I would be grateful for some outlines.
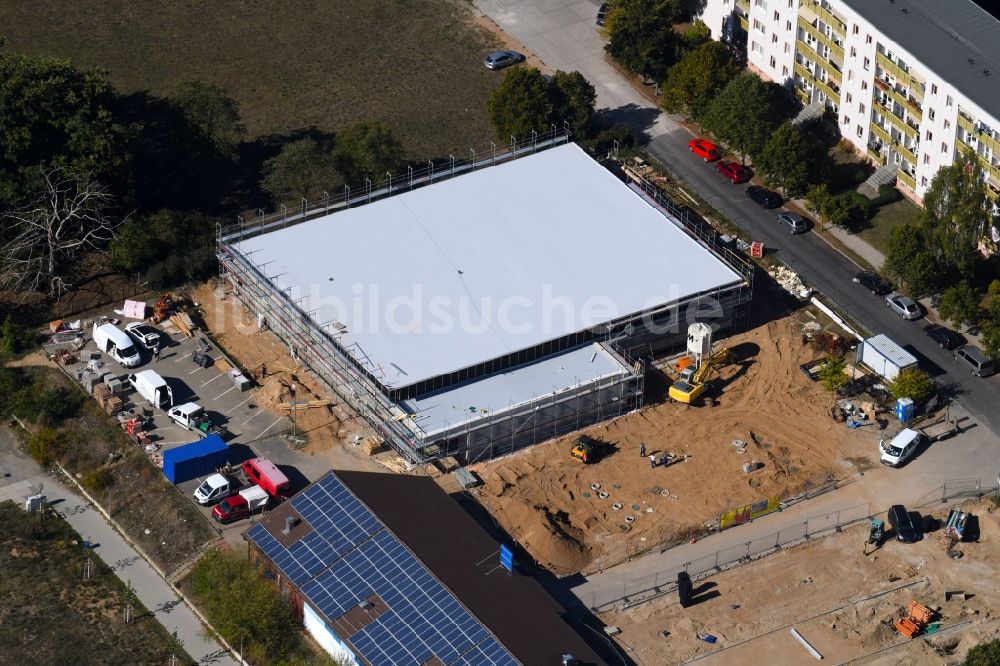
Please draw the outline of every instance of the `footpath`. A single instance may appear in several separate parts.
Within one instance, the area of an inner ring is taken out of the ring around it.
[[[102,559],[123,582],[131,583],[139,600],[171,634],[175,634],[196,664],[234,666],[238,663],[221,644],[205,635],[205,628],[193,611],[144,558],[105,520],[104,516],[52,475],[45,472],[30,457],[16,449],[14,435],[4,426],[0,428],[0,501],[11,500],[23,508],[25,498],[38,492],[39,488],[56,510],[83,539],[91,542],[94,553]]]

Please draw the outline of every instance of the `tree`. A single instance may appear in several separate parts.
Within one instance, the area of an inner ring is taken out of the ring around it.
[[[593,128],[595,114],[596,92],[595,88],[583,75],[576,71],[572,72],[557,71],[548,83],[551,110],[550,124],[557,124],[561,121],[568,122],[575,139],[585,139],[589,137]]]
[[[984,320],[981,340],[983,349],[994,361],[1000,362],[1000,297],[994,296],[990,300],[988,309]]]
[[[241,121],[238,104],[221,85],[203,82],[196,79],[187,79],[181,83],[171,99],[176,106],[180,108],[187,120],[209,139],[221,150],[235,156],[235,148],[245,133],[245,129]]]
[[[75,69],[68,60],[0,53],[0,203],[0,209],[19,206],[29,200],[40,188],[42,171],[61,168],[73,173],[90,174],[92,178],[108,183],[118,182],[130,160],[129,145],[137,129],[120,121],[115,112],[119,100],[102,69]]]
[[[347,184],[353,187],[363,185],[366,177],[378,183],[389,173],[394,173],[401,169],[404,163],[404,152],[401,144],[393,135],[388,127],[372,121],[363,121],[354,124],[343,131],[337,136],[333,154],[333,165],[342,176]]]
[[[740,71],[739,66],[734,62],[726,46],[717,42],[709,41],[688,52],[668,71],[662,87],[661,104],[664,110],[669,113],[683,113],[695,120],[700,120],[704,115],[711,101]]]
[[[968,652],[962,666],[997,666],[1000,662],[1000,639],[993,639],[993,640],[971,648]]]
[[[517,67],[508,70],[500,86],[489,95],[487,106],[489,118],[499,140],[505,144],[512,138],[523,138],[529,135],[532,130],[541,131],[548,127],[553,108],[548,84],[538,69]]]
[[[987,223],[991,219],[990,206],[983,174],[983,168],[977,156],[972,151],[963,151],[954,164],[938,169],[923,199],[923,225],[933,246],[939,253],[946,264],[958,270],[963,276],[971,277],[975,261],[974,250],[987,231]]]
[[[305,138],[287,144],[282,148],[278,155],[264,162],[261,186],[276,201],[292,198],[297,202],[303,198],[308,200],[318,195],[334,180],[332,156],[327,152],[313,139]]]
[[[214,249],[215,232],[217,220],[200,214],[166,210],[161,210],[144,217],[128,221],[119,228],[110,244],[112,265],[116,270],[131,274],[140,273],[154,288],[175,286],[188,281],[204,279],[216,271],[217,265]]]
[[[930,397],[934,389],[933,381],[927,373],[917,368],[909,368],[899,372],[895,379],[890,382],[887,388],[894,399],[909,397],[916,403],[920,403]]]
[[[939,308],[939,313],[942,318],[952,322],[957,326],[974,326],[980,321],[982,314],[979,304],[980,296],[968,281],[963,280],[958,284],[948,288],[943,293]]]
[[[849,381],[849,376],[845,373],[846,365],[846,361],[843,356],[831,353],[826,356],[825,361],[818,373],[819,382],[829,391],[834,392],[844,385]]]
[[[796,196],[804,191],[808,183],[810,162],[814,160],[817,150],[789,121],[779,126],[766,142],[759,155],[755,157],[755,165],[759,173],[763,172],[768,182],[779,185],[788,197]]]
[[[112,197],[101,184],[59,169],[41,172],[45,189],[28,205],[5,214],[4,218],[16,231],[16,235],[0,249],[0,288],[19,291],[28,290],[44,290],[51,296],[59,296],[71,287],[67,279],[67,261],[84,251],[100,249],[112,238],[119,223],[107,217],[105,211],[111,203]]]
[[[905,224],[896,227],[890,233],[887,245],[886,257],[883,269],[888,275],[904,283],[911,293],[918,296],[932,292],[942,280],[942,269],[936,255],[929,247],[927,238],[922,229],[913,225]]]
[[[682,17],[678,15],[679,2],[668,0],[617,0],[611,4],[606,23],[608,42],[605,48],[606,52],[627,70],[646,79],[661,82],[670,66],[676,61],[680,39],[672,25]]]
[[[706,111],[704,123],[719,139],[740,155],[743,163],[749,155],[758,155],[779,122],[776,116],[776,104],[775,91],[753,73],[743,73],[732,79],[713,100]]]

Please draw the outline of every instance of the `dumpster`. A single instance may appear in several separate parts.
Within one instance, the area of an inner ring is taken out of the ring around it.
[[[228,463],[227,446],[220,436],[212,434],[199,441],[166,450],[163,454],[163,470],[166,477],[170,482],[176,484],[214,472]]]

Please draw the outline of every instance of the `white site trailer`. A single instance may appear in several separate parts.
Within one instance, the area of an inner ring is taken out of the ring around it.
[[[901,371],[917,366],[917,359],[884,334],[878,334],[863,341],[858,348],[858,361],[889,381],[894,380]]]

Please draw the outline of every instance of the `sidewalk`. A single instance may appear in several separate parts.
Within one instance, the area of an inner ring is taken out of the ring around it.
[[[204,628],[195,614],[159,575],[90,504],[80,498],[53,476],[45,472],[33,461],[14,447],[12,436],[4,426],[0,431],[0,475],[0,501],[11,500],[23,507],[25,498],[37,492],[40,487],[48,500],[82,538],[92,542],[95,553],[124,581],[132,584],[140,601],[171,634],[175,632],[185,651],[199,664],[210,664],[222,666],[236,666],[237,662],[216,640],[203,637]]]

